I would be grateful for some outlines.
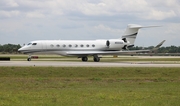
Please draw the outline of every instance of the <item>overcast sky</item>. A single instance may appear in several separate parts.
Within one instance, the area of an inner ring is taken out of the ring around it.
[[[163,46],[172,46],[170,45],[180,46],[180,0],[0,0],[0,44],[5,44],[10,43],[15,44],[19,44],[23,45],[33,40],[52,40],[65,39],[63,40],[71,39],[109,39],[120,38],[125,30],[128,24],[139,24],[143,26],[152,25],[159,25],[163,27],[148,28],[140,30],[135,44],[137,46],[147,46],[156,45],[163,40],[167,40],[166,41]]]

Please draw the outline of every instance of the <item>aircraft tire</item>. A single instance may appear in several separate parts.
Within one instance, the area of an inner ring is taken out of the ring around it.
[[[27,58],[27,61],[31,61],[31,58]]]
[[[100,58],[99,57],[95,57],[94,60],[94,62],[99,62],[100,60]]]
[[[84,62],[88,61],[88,58],[86,57],[82,57],[82,61]]]

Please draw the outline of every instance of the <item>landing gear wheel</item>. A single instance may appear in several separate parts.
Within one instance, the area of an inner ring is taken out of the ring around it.
[[[86,57],[82,57],[82,61],[86,62],[87,60],[88,62],[88,58]]]
[[[94,57],[94,62],[99,62],[100,60],[100,58],[98,57]]]
[[[31,61],[31,55],[30,53],[27,59],[27,61]]]
[[[27,58],[27,61],[31,61],[31,58]]]

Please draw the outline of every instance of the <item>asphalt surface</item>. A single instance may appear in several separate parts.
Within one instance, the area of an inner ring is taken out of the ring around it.
[[[132,62],[134,63],[128,62],[65,62],[59,61],[61,62],[53,61],[29,61],[31,62],[27,61],[0,61],[0,66],[21,66],[19,67],[31,66],[36,67],[34,66],[43,67],[52,67],[50,66],[55,67],[180,67],[180,64],[176,64],[158,63],[159,64],[148,62]]]

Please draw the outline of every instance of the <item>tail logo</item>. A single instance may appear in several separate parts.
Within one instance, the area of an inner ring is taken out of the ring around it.
[[[123,38],[136,38],[136,37],[138,33],[133,33],[135,34],[128,35],[124,35]]]

